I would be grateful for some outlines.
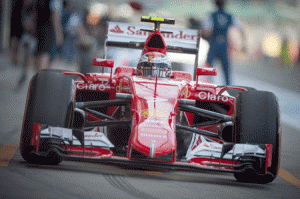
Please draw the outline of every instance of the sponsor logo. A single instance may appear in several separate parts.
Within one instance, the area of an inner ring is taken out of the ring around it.
[[[151,33],[152,32],[144,31],[140,30],[140,28],[132,25],[126,25],[118,24],[120,25],[116,25],[114,28],[110,29],[110,32],[118,34],[125,34],[131,36],[137,36],[148,37]],[[181,30],[179,30],[173,33],[162,33],[161,35],[166,39],[187,40],[185,41],[196,41],[197,35],[190,32],[188,32]],[[123,30],[121,30],[120,26],[121,26]],[[123,31],[125,29],[128,31]]]
[[[114,33],[124,33],[124,30],[123,32],[117,24],[114,28],[114,29],[109,30]]]
[[[159,123],[160,124],[164,124],[165,122],[166,121],[157,120],[153,120],[147,119],[146,121],[151,123],[158,124]]]
[[[92,134],[88,135],[83,136],[86,138],[99,138],[103,136],[102,134],[96,133],[94,134],[90,135]]]
[[[220,26],[223,27],[228,23],[228,17],[227,19],[226,15],[222,14],[220,14],[217,16],[217,20]]]
[[[161,102],[170,101],[168,99],[158,98],[148,97],[143,98],[147,100],[147,102]]]
[[[198,37],[195,35],[183,34],[183,31],[179,31],[179,34],[175,34],[175,35],[172,33],[163,33],[162,36],[168,39],[168,38],[172,38],[173,40],[173,38],[177,39],[186,40],[194,40]]]
[[[202,146],[202,147],[209,148],[212,150],[220,150],[221,153],[222,148],[222,144],[216,143],[204,143]]]
[[[167,136],[165,135],[156,135],[152,134],[142,133],[141,136],[146,137],[159,138],[167,138]]]
[[[144,122],[143,125],[144,127],[148,127],[152,128],[153,127],[157,127],[158,125],[157,124],[147,123],[145,124]]]
[[[107,88],[109,88],[103,84],[92,84],[78,83],[77,85],[77,89],[82,90],[98,90],[103,91]]]
[[[217,101],[227,102],[230,99],[226,96],[212,94],[209,92],[203,92],[203,91],[199,93],[198,96],[200,99],[201,100]]]
[[[141,130],[142,132],[155,133],[165,134],[168,132],[165,130],[157,129],[143,128]]]
[[[153,55],[149,55],[148,58],[148,62],[152,62],[150,61],[154,58]]]
[[[148,117],[154,117],[167,118],[168,116],[168,114],[164,112],[155,110],[143,110],[141,114],[143,115],[141,116]]]
[[[195,35],[184,34],[180,29],[179,34],[167,33],[162,33],[162,36],[167,39],[172,39],[189,40],[196,40],[197,36]],[[151,33],[145,31],[135,30],[135,26],[128,26],[128,30],[127,34],[130,35],[148,36]]]

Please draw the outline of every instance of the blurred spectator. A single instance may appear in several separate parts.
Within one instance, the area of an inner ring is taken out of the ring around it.
[[[83,15],[81,18],[78,28],[79,38],[76,44],[76,46],[78,50],[78,54],[79,72],[83,73],[87,73],[92,72],[92,61],[94,57],[95,59],[96,49],[98,48],[97,44],[97,40],[96,38],[99,33],[97,26],[98,22],[97,24],[90,24],[88,19],[89,13],[86,9]]]
[[[99,25],[98,41],[98,45],[102,48],[104,48],[105,39],[106,35],[106,30],[107,22],[112,21],[111,17],[109,16],[111,15],[104,15],[101,19],[99,24],[98,27]],[[119,20],[118,21],[119,23]]]
[[[190,17],[188,20],[188,28],[193,29],[198,29],[198,30],[202,28],[202,26],[201,21],[194,18],[195,17]]]
[[[33,54],[36,48],[37,42],[35,36],[34,38],[35,30],[35,21],[36,17],[35,6],[35,0],[24,0],[24,3],[22,11],[22,26],[24,31],[19,43],[18,50],[19,59],[18,60],[19,64],[22,64],[23,68],[23,72],[21,77],[18,83],[19,87],[26,79],[26,75],[28,71],[30,62],[33,56]]]
[[[77,55],[77,48],[76,44],[82,40],[84,40],[87,35],[86,29],[85,28],[83,24],[84,24],[84,18],[83,14],[77,11],[72,1],[68,0],[64,0],[63,7],[62,18],[62,22],[64,37],[64,43],[62,47],[62,56],[64,60],[65,61],[70,64],[75,62]]]
[[[58,53],[58,48],[62,47],[64,38],[63,34],[62,21],[62,14],[63,4],[62,0],[36,0],[36,11],[37,15],[36,22],[36,31],[35,35],[38,41],[37,46],[35,53],[37,59],[36,65],[36,69],[38,70],[50,67],[51,62]]]
[[[245,46],[246,42],[243,29],[240,23],[237,18],[233,17],[231,14],[227,13],[224,9],[225,4],[226,0],[215,0],[215,3],[218,9],[218,10],[212,13],[210,17],[205,20],[203,24],[204,28],[204,35],[210,38],[209,40],[210,48],[208,53],[207,62],[205,67],[211,67],[212,63],[215,59],[219,59],[221,62],[224,70],[226,82],[227,85],[230,85],[231,81],[230,80],[230,67],[228,53],[228,31],[231,26],[234,26],[241,32],[242,36],[243,46],[242,50],[244,53],[246,49]]]
[[[18,63],[18,47],[19,41],[22,35],[23,31],[21,16],[23,5],[23,0],[13,0],[12,3],[11,22],[11,60],[14,65],[17,65]]]
[[[79,29],[81,33],[79,43],[78,41],[77,45],[79,52],[79,63],[80,71],[81,73],[85,73],[94,72],[95,68],[93,70],[92,63],[93,58],[98,57],[103,57],[105,39],[106,35],[106,22],[110,20],[110,16],[108,15],[99,16],[99,18],[94,17],[90,12],[86,11],[83,22],[83,27]],[[105,70],[106,72],[106,67]]]
[[[130,1],[129,4],[136,12],[142,12],[144,8],[142,3],[137,1]]]
[[[58,47],[61,47],[63,43],[63,35],[61,19],[62,5],[62,0],[24,0],[25,5],[23,10],[24,18],[22,21],[26,28],[24,36],[26,50],[33,49],[34,47],[30,47],[29,43],[33,43],[32,37],[36,39],[36,46],[33,54],[35,61],[35,67],[36,71],[50,67],[51,62],[56,55],[58,51]],[[24,53],[26,58],[24,62],[24,71],[18,83],[16,90],[19,90],[20,86],[24,83],[27,78],[27,73],[28,67],[27,60],[29,52]],[[35,24],[32,23],[32,17],[36,18],[35,19]],[[34,37],[31,35],[34,31]]]
[[[288,37],[285,37],[283,41],[283,44],[282,45],[280,58],[282,63],[283,68],[287,69],[289,70],[293,68],[293,61],[290,56],[289,49],[289,44]]]

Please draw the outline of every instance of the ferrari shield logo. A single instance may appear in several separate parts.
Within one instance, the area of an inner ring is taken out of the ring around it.
[[[153,55],[149,55],[148,58],[148,62],[152,62],[150,61],[153,59]]]

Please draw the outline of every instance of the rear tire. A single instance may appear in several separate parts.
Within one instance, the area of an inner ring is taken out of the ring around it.
[[[30,83],[28,92],[26,105],[20,141],[20,152],[24,160],[30,163],[39,164],[50,164],[55,165],[59,164],[63,159],[53,152],[50,152],[47,157],[39,156],[32,152],[37,148],[32,145],[33,127],[34,123],[47,125],[60,127],[69,128],[73,110],[72,103],[74,101],[75,89],[74,81],[71,76],[62,74],[63,70],[42,70],[33,77]],[[46,147],[40,143],[39,149]]]
[[[254,173],[250,174],[246,173],[235,173],[234,175],[237,180],[238,181],[255,183],[264,184],[272,182],[276,177],[279,169],[280,145],[280,122],[279,107],[276,96],[272,92],[250,90],[246,92],[242,92],[238,95],[236,105],[237,103],[237,114],[235,124],[236,128],[236,132],[235,137],[237,143],[244,143],[267,144],[272,144],[272,157],[271,166],[272,167],[268,168],[269,173],[264,175],[259,175]]]

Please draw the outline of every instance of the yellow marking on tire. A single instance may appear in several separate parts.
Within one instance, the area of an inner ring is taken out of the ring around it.
[[[278,175],[279,176],[288,182],[294,185],[298,188],[300,188],[300,180],[295,177],[291,174],[285,170],[284,169],[280,169]]]
[[[7,167],[9,164],[14,155],[18,148],[18,146],[14,145],[3,145],[0,150],[0,167]]]

